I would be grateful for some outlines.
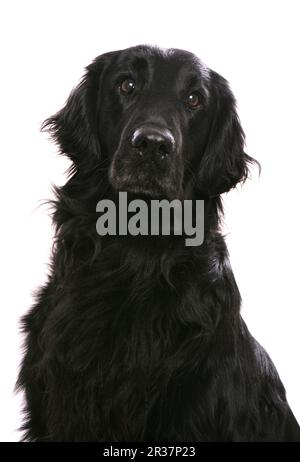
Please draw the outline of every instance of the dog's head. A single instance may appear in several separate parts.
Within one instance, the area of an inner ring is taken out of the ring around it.
[[[226,80],[218,74],[204,66],[196,56],[186,51],[171,49],[164,51],[154,47],[139,46],[101,55],[89,66],[83,80],[72,92],[64,108],[45,122],[60,146],[61,151],[69,156],[79,170],[85,164],[101,164],[106,158],[108,165],[107,173],[111,186],[117,191],[125,191],[148,197],[186,198],[192,194],[204,197],[212,197],[228,191],[238,183],[247,179],[249,163],[255,161],[244,152],[244,136],[235,107],[235,100]]]

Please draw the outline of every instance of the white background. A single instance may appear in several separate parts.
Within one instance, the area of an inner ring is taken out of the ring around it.
[[[296,416],[300,421],[300,378],[299,229],[299,178],[300,172],[299,133],[300,83],[299,46],[300,42],[298,1],[245,1],[156,0],[98,1],[24,1],[2,0],[0,8],[1,80],[0,90],[1,172],[1,318],[0,441],[18,441],[19,435],[21,396],[14,396],[13,389],[21,352],[21,337],[18,331],[19,318],[31,306],[33,290],[45,280],[52,235],[51,224],[46,207],[39,202],[51,197],[50,183],[63,184],[68,162],[56,155],[56,148],[39,129],[41,122],[60,108],[83,72],[83,68],[96,56],[104,52],[144,43],[187,49],[201,57],[206,64],[226,77],[230,82],[239,104],[239,112],[247,138],[248,152],[262,163],[262,173],[260,179],[254,171],[252,181],[226,196],[226,231],[233,269],[243,297],[243,315],[252,333],[266,348],[276,365],[287,390],[288,399]]]

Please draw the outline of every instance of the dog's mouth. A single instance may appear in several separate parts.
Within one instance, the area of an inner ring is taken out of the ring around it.
[[[115,191],[121,191],[129,193],[134,196],[139,197],[147,197],[153,199],[166,199],[170,200],[181,197],[181,190],[180,183],[176,177],[169,172],[159,171],[156,166],[151,165],[147,165],[142,166],[137,163],[131,162],[124,156],[120,161],[116,155],[112,162],[109,171],[109,181]]]
[[[149,172],[145,172],[141,169],[137,168],[126,168],[126,165],[119,166],[117,163],[117,165],[113,162],[110,169],[109,174],[110,183],[116,191],[122,191],[135,194],[136,195],[145,195],[153,197],[164,194],[163,188],[164,189],[158,180],[157,176],[154,175]]]
[[[109,179],[111,184],[116,191],[122,191],[131,193],[137,196],[147,196],[151,198],[161,198],[172,199],[177,197],[180,193],[182,180],[181,175],[180,151],[178,142],[174,134],[174,130],[169,129],[167,124],[147,121],[136,125],[133,129],[127,127],[121,135],[119,144],[112,158],[109,173]]]

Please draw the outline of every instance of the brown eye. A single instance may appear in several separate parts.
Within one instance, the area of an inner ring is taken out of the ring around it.
[[[120,92],[125,95],[129,95],[130,94],[134,91],[135,87],[135,83],[134,80],[130,79],[125,79],[120,85]]]
[[[202,105],[201,104],[200,96],[196,93],[192,93],[188,96],[187,103],[188,101],[188,106],[193,109],[197,108]]]

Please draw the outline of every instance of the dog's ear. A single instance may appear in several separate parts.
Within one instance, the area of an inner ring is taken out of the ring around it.
[[[226,80],[214,71],[210,71],[210,104],[209,113],[212,120],[209,131],[208,138],[200,164],[198,179],[198,185],[201,192],[210,197],[216,196],[228,191],[239,183],[245,181],[249,174],[249,165],[255,163],[259,166],[257,161],[244,152],[244,148],[245,136],[236,111],[236,103],[233,95]]]
[[[100,158],[100,145],[97,122],[97,109],[99,106],[99,97],[101,82],[106,61],[106,55],[102,55],[86,68],[86,72],[77,87],[71,93],[62,109],[53,116],[45,120],[42,126],[42,130],[48,131],[53,139],[58,145],[61,153],[67,155],[75,164],[79,164],[82,160],[86,161],[88,157]]]

